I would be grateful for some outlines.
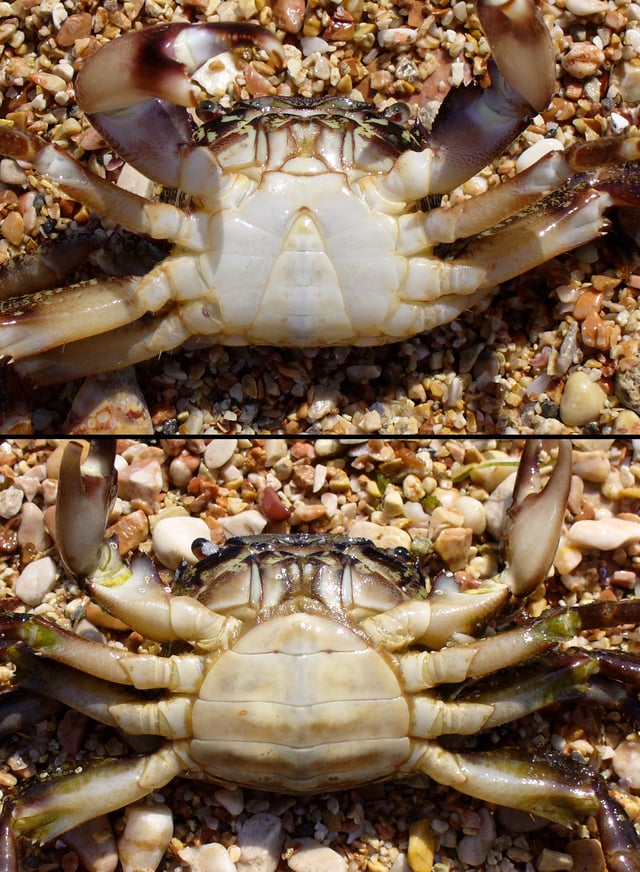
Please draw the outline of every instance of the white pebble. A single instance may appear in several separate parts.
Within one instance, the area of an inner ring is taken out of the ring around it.
[[[406,531],[394,526],[382,526],[369,521],[358,521],[349,528],[348,533],[350,537],[357,538],[361,537],[373,541],[381,548],[388,548],[403,547],[407,549],[411,548],[411,537]]]
[[[236,872],[236,866],[231,859],[227,850],[221,843],[209,843],[199,846],[194,846],[189,849],[189,855],[188,864],[194,872]]]
[[[11,484],[10,486],[0,491],[0,517],[4,519],[9,519],[17,515],[20,510],[24,497],[24,492]]]
[[[319,843],[313,838],[304,837],[295,840],[296,850],[289,858],[287,862],[289,867],[294,872],[347,872],[348,866],[345,858],[332,849]]]
[[[582,548],[610,551],[633,542],[640,540],[640,523],[620,518],[604,518],[599,520],[588,520],[578,521],[571,526],[568,532],[568,539],[570,543]]]
[[[261,534],[267,524],[267,518],[258,511],[254,509],[250,509],[231,516],[225,517],[218,519],[220,525],[223,529],[227,537],[238,536],[249,536]]]
[[[191,547],[193,541],[199,538],[211,539],[210,529],[204,520],[200,518],[183,516],[162,518],[155,524],[152,535],[152,540],[155,554],[162,564],[170,569],[177,569],[183,559],[194,565],[198,559],[192,552]]]
[[[173,818],[170,809],[163,803],[145,801],[129,807],[125,810],[125,828],[118,842],[118,851],[123,872],[140,872],[141,869],[155,871],[163,857],[173,834]]]
[[[614,770],[618,776],[626,782],[631,789],[635,790],[640,789],[640,743],[636,741],[630,741],[624,740],[616,747],[612,761]]]
[[[14,589],[16,596],[28,605],[33,606],[41,604],[46,594],[54,589],[57,571],[54,561],[49,557],[43,557],[30,563],[25,567],[16,580]]]
[[[240,857],[236,865],[238,872],[275,872],[279,864],[284,836],[280,818],[272,814],[266,813],[260,813],[249,818],[241,827],[238,839],[238,846],[241,851]]]
[[[140,461],[134,460],[132,464],[122,471],[119,476],[119,494],[123,499],[130,500],[139,499],[146,502],[152,502],[158,497],[163,488],[163,477],[162,468],[157,460],[147,458]]]
[[[590,379],[584,371],[576,371],[569,376],[566,382],[559,409],[561,421],[567,426],[583,426],[599,418],[606,401],[606,395],[600,385]]]
[[[463,495],[458,500],[455,506],[456,511],[460,512],[463,517],[463,526],[472,529],[473,533],[477,535],[482,535],[486,527],[486,519],[483,504],[478,500],[472,497]]]
[[[219,469],[230,461],[237,449],[238,440],[231,438],[220,438],[218,439],[213,439],[206,447],[203,458],[205,466],[211,470]]]

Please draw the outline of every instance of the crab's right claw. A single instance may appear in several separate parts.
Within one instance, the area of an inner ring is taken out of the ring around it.
[[[85,463],[81,465],[82,445],[73,441],[69,442],[63,455],[59,477],[56,517],[56,539],[60,554],[66,569],[74,578],[85,577],[94,571],[99,564],[110,509],[116,494],[117,476],[114,467],[116,440],[92,440],[90,451]]]
[[[509,513],[506,548],[507,567],[502,574],[502,579],[516,596],[527,596],[545,578],[553,562],[559,542],[565,510],[570,491],[572,450],[569,440],[560,440],[555,467],[544,489],[538,492],[540,440],[526,441],[515,484],[513,503]]]

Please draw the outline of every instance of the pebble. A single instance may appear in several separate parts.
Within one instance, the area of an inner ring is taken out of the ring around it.
[[[295,839],[296,850],[287,860],[289,868],[296,872],[347,872],[348,866],[346,859],[329,847],[323,845],[314,839],[309,837]]]
[[[19,512],[23,502],[25,492],[11,484],[10,486],[0,491],[0,517],[6,520],[16,516]]]
[[[544,138],[537,141],[523,151],[516,160],[516,172],[519,173],[536,163],[543,157],[555,150],[564,150],[561,142],[558,139]]]
[[[29,563],[22,571],[16,580],[14,588],[15,594],[21,601],[30,606],[35,606],[41,604],[46,594],[53,590],[56,581],[57,571],[55,562],[49,557],[43,557]]]
[[[23,507],[17,536],[20,547],[32,549],[33,553],[38,554],[43,552],[47,546],[47,537],[44,522],[44,513],[38,506],[31,502],[26,502]]]
[[[75,851],[83,867],[89,872],[114,872],[118,864],[118,858],[115,840],[110,822],[107,815],[101,815],[63,834],[60,839]]]
[[[207,446],[204,453],[203,460],[206,467],[210,470],[215,470],[220,468],[230,461],[237,449],[238,443],[238,439],[228,438],[218,438],[211,441]]]
[[[235,515],[219,518],[218,521],[224,532],[227,537],[240,536],[248,536],[257,535],[263,532],[267,524],[267,518],[260,512],[254,509],[251,509],[240,512]]]
[[[583,480],[601,484],[607,481],[611,471],[611,464],[604,450],[598,450],[596,451],[573,451],[573,474]]]
[[[198,846],[193,846],[187,850],[187,859],[185,861],[194,872],[236,872],[236,866],[231,859],[227,850],[221,843],[208,843]],[[180,855],[182,860],[182,851]]]
[[[243,791],[239,788],[232,789],[226,788],[221,788],[215,792],[214,796],[217,802],[231,814],[235,816],[239,815],[244,809],[244,796]]]
[[[81,39],[90,36],[92,25],[92,16],[88,13],[77,13],[69,16],[61,25],[55,37],[56,44],[62,47],[71,47],[77,39]]]
[[[461,570],[467,565],[473,536],[471,529],[464,527],[450,527],[442,530],[438,536],[434,543],[434,549],[444,561],[449,569],[453,571]]]
[[[238,846],[241,852],[236,865],[238,872],[275,872],[279,864],[284,836],[280,818],[270,813],[259,813],[249,818],[241,827],[238,838]]]
[[[289,447],[286,440],[277,438],[265,440],[264,450],[265,452],[265,467],[270,468],[288,456],[289,452]]]
[[[180,517],[168,517],[160,519],[153,528],[152,539],[155,554],[162,564],[175,571],[183,560],[194,565],[198,559],[193,553],[191,547],[193,541],[199,538],[211,539],[210,529],[204,520],[194,517],[184,516]]]
[[[463,494],[457,501],[454,508],[463,515],[463,526],[470,528],[475,535],[481,535],[485,532],[486,526],[486,518],[484,506],[480,501],[472,497]]]
[[[147,538],[149,529],[148,519],[145,513],[141,508],[131,513],[120,518],[109,530],[109,535],[116,535],[118,539],[119,553],[123,556],[134,550]]]
[[[23,185],[27,183],[27,176],[23,169],[13,159],[5,158],[0,161],[0,181],[8,185]]]
[[[583,426],[593,421],[598,420],[606,402],[606,394],[599,384],[591,380],[585,372],[580,370],[572,373],[566,381],[559,411],[562,422],[569,427],[576,426]]]
[[[435,835],[428,819],[421,819],[411,823],[409,830],[409,839],[407,853],[409,866],[412,872],[431,872],[433,867],[435,847]]]
[[[462,862],[474,867],[482,866],[486,861],[488,854],[496,839],[496,831],[494,818],[487,809],[481,808],[479,813],[481,818],[480,828],[475,835],[465,835],[459,842],[457,848],[458,857]]]
[[[635,790],[640,789],[640,742],[636,741],[624,740],[616,747],[612,761],[613,767],[617,775],[627,783],[629,787]]]
[[[118,480],[118,495],[123,499],[131,501],[137,499],[147,502],[152,502],[158,498],[163,489],[163,479],[162,468],[159,462],[152,458],[145,457],[135,461],[121,471]]]
[[[369,521],[357,521],[348,529],[348,535],[355,538],[362,537],[370,540],[374,542],[380,547],[384,549],[391,549],[397,547],[402,547],[409,550],[411,546],[411,537],[406,531],[394,526],[382,526]]]
[[[611,551],[635,541],[640,540],[640,523],[622,518],[603,518],[598,520],[587,520],[575,522],[568,531],[568,541],[574,545],[584,549],[593,549]]]
[[[25,230],[24,225],[24,220],[21,214],[17,211],[10,211],[0,225],[0,233],[9,243],[15,246],[19,246],[22,242]]]
[[[150,435],[154,430],[149,411],[131,366],[118,371],[86,378],[74,400],[65,425],[65,432],[75,435],[125,435],[129,434]]]
[[[200,460],[188,452],[183,450],[178,456],[173,458],[170,464],[169,471],[169,481],[175,486],[180,488],[185,487],[194,476],[200,464]]]
[[[573,867],[573,858],[568,854],[544,848],[538,858],[536,865],[537,872],[562,872],[562,870],[571,870]]]
[[[118,842],[118,852],[123,872],[139,872],[143,869],[147,872],[155,872],[166,851],[173,834],[173,817],[169,808],[163,803],[145,801],[128,807],[125,811],[125,828]]]
[[[563,67],[568,73],[576,78],[581,79],[593,76],[597,73],[600,67],[604,64],[605,58],[604,52],[594,44],[586,42],[577,42],[572,45],[566,53],[561,58],[561,63]]]
[[[602,849],[600,842],[594,839],[582,839],[571,843],[566,847],[573,860],[572,872],[606,872],[606,866]]]

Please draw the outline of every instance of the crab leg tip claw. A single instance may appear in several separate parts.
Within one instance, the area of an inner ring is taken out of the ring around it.
[[[527,595],[544,579],[552,564],[558,545],[571,482],[571,443],[567,440],[559,440],[557,459],[552,473],[545,487],[539,491],[539,457],[542,440],[532,440],[526,442],[515,485],[506,545],[508,568],[503,575],[503,579],[517,596]]]
[[[597,821],[602,846],[606,859],[608,872],[640,872],[640,839],[633,825],[617,802],[612,798],[605,782],[601,777],[596,776],[593,781],[593,788],[598,800],[599,808],[597,815]]]
[[[115,454],[115,440],[92,440],[90,451],[85,464],[81,465],[83,449],[79,443],[74,441],[69,442],[64,452],[61,465],[56,516],[56,534],[59,550],[65,566],[73,577],[85,577],[97,567],[111,504],[115,497],[117,478],[113,465]]]

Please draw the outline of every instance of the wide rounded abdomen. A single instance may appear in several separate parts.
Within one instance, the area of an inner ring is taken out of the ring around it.
[[[192,755],[210,778],[284,792],[301,793],[352,786],[392,775],[409,755],[409,712],[394,671],[365,641],[343,625],[315,615],[295,614],[274,618],[249,630],[230,652],[226,652],[210,667],[193,710]]]

